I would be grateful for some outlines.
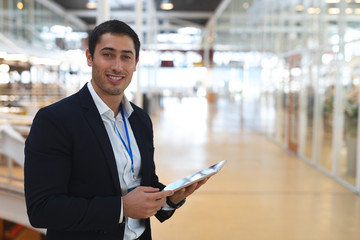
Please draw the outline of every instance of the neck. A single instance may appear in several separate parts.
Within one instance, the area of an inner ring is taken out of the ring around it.
[[[94,89],[97,94],[102,100],[114,113],[114,119],[118,114],[120,110],[119,109],[119,108],[124,96],[124,93],[118,94],[120,95],[116,95],[102,94],[102,93],[100,89],[98,89],[96,85],[92,83],[92,85]]]
[[[102,99],[107,106],[114,112],[114,119],[117,116],[120,110],[119,110],[121,102],[122,102],[123,96],[122,94],[121,98],[119,98],[115,99],[115,97],[107,99],[108,100]]]

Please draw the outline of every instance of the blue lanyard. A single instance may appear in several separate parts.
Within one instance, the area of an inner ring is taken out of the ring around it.
[[[134,179],[136,178],[134,170],[133,156],[130,142],[128,130],[127,125],[125,118],[123,108],[121,103],[120,108],[120,109],[122,116],[122,117],[124,124],[126,134],[128,145],[129,146],[127,146],[118,129],[114,120],[114,126],[117,132],[117,133],[121,140],[129,155],[131,160],[131,170],[133,174]]]

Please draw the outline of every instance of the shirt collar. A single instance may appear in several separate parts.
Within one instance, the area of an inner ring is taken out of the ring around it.
[[[110,111],[112,112],[112,117],[114,113],[113,112],[103,101],[98,95],[94,89],[91,82],[92,81],[88,82],[87,86],[91,95],[100,114],[101,115],[103,115]],[[125,95],[124,96],[122,102],[125,117],[128,118],[129,118],[133,111],[134,111],[129,101]]]

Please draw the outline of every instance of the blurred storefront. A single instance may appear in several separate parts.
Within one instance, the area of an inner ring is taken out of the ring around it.
[[[247,1],[232,1],[214,25],[213,31],[216,37],[213,44],[215,53],[231,52],[224,48],[236,49],[240,52],[250,52],[253,57],[260,55],[257,61],[244,61],[243,98],[244,104],[245,122],[254,129],[268,136],[297,155],[302,159],[356,192],[360,192],[359,156],[358,151],[360,145],[358,129],[359,121],[358,113],[359,109],[360,59],[360,1],[350,0],[304,0],[270,1],[261,0]]]

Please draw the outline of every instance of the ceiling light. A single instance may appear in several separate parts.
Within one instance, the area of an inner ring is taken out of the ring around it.
[[[34,57],[30,57],[29,62],[30,60],[31,64],[35,65],[39,65],[54,66],[59,66],[61,65],[61,61],[59,60],[52,59],[48,58]]]
[[[346,8],[345,11],[346,14],[352,14],[353,13],[353,9],[351,8]]]
[[[308,8],[307,11],[308,14],[319,14],[321,10],[319,9],[321,8]]]
[[[89,9],[93,9],[97,8],[97,2],[94,0],[89,0],[87,4],[86,2],[86,7]]]
[[[340,9],[338,8],[329,8],[328,11],[329,14],[339,14],[340,13]]]
[[[6,64],[0,64],[0,72],[6,73],[9,72],[10,68],[10,66]]]
[[[17,4],[17,8],[20,10],[22,10],[24,6],[22,2],[20,0]]]
[[[169,10],[173,9],[174,5],[169,1],[171,0],[163,0],[160,6],[161,9],[164,10]]]
[[[15,61],[26,62],[28,58],[27,59],[26,55],[22,54],[7,54],[4,58],[5,60],[10,61]]]
[[[201,30],[197,28],[193,27],[185,27],[178,29],[178,33],[185,35],[193,35],[200,34],[201,32]]]
[[[304,11],[304,6],[302,5],[297,5],[296,7],[296,11],[300,12],[303,11]]]

